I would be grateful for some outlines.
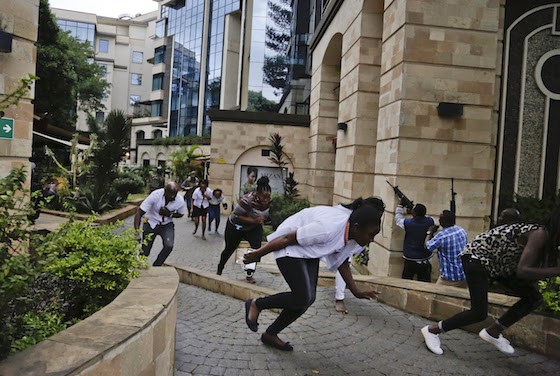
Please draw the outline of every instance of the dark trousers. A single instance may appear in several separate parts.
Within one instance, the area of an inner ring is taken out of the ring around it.
[[[402,274],[402,278],[412,280],[416,274],[418,281],[431,282],[431,275],[432,267],[428,259],[420,262],[408,260],[404,259],[404,265]]]
[[[153,265],[154,266],[161,266],[172,251],[174,244],[174,223],[172,222],[165,225],[157,225],[153,230],[150,225],[147,221],[143,226],[143,232],[144,240],[149,234],[153,234],[149,240],[144,244],[142,246],[143,256],[149,256],[154,241],[157,236],[161,236],[163,244],[163,249],[158,255]]]
[[[284,329],[302,315],[316,299],[316,291],[318,279],[319,263],[319,259],[307,259],[283,257],[276,260],[278,267],[289,286],[291,291],[260,298],[256,300],[256,305],[259,310],[265,309],[278,308],[283,309],[275,321],[267,328],[266,332],[273,335],[277,334]]]
[[[485,320],[488,314],[488,300],[489,276],[485,267],[481,264],[480,260],[471,258],[470,255],[465,255],[461,259],[465,273],[471,300],[471,309],[457,314],[450,318],[443,321],[442,326],[443,330],[447,331],[479,322]],[[514,277],[510,277],[499,281],[519,295],[521,299],[510,308],[498,321],[502,326],[507,328],[515,323],[535,309],[542,303],[542,297],[535,282],[527,280],[522,280]]]
[[[221,275],[227,261],[238,247],[241,241],[245,240],[249,242],[251,248],[256,249],[260,248],[262,239],[263,230],[262,226],[258,226],[248,231],[243,231],[237,230],[235,226],[228,220],[226,223],[225,236],[224,234],[225,242],[225,248],[221,254],[220,261],[218,266],[217,273]]]
[[[220,217],[220,205],[210,205],[208,209],[208,215],[209,219],[208,224],[208,230],[211,230],[211,225],[213,220],[215,220],[215,230],[217,231],[219,227],[221,218]]]

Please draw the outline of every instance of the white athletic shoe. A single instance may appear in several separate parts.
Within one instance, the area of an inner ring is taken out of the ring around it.
[[[482,329],[479,333],[480,338],[489,343],[492,344],[502,352],[508,354],[512,354],[516,351],[514,349],[510,344],[510,342],[500,334],[498,338],[492,336],[485,330],[487,329]]]
[[[430,332],[429,333],[428,327],[430,326],[426,326],[421,329],[421,332],[424,338],[425,343],[428,349],[435,354],[440,355],[444,354],[443,353],[443,349],[442,351],[440,341],[438,334],[434,334]]]

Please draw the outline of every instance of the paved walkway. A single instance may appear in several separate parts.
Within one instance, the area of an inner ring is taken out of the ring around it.
[[[443,356],[435,356],[425,348],[419,330],[429,321],[376,302],[356,299],[348,291],[346,299],[349,315],[334,312],[334,287],[319,287],[316,301],[305,314],[282,333],[282,338],[291,342],[295,349],[291,354],[266,347],[260,342],[260,334],[271,322],[276,314],[264,310],[259,319],[261,326],[258,334],[250,332],[245,325],[243,302],[229,297],[181,284],[178,295],[179,303],[175,359],[176,376],[197,375],[382,375],[560,375],[560,363],[519,348],[514,356],[506,356],[481,340],[477,335],[459,330],[442,335]],[[206,235],[208,241],[201,240],[200,234],[192,236],[194,225],[188,218],[176,220],[176,246],[168,261],[210,271],[215,271],[223,245],[223,237],[212,233]],[[257,284],[281,291],[288,289],[282,277],[261,267],[256,274]],[[233,279],[244,280],[244,274],[240,266],[230,260],[223,275]],[[157,239],[150,257],[152,263],[161,247],[161,242]],[[125,222],[131,227],[132,218]],[[221,225],[223,230],[225,217]]]

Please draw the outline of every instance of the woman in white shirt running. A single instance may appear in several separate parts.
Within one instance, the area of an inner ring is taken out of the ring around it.
[[[381,212],[369,205],[364,205],[364,200],[357,199],[352,211],[340,206],[336,207],[320,206],[304,209],[288,218],[278,227],[277,231],[268,236],[268,244],[244,256],[244,263],[258,262],[265,254],[273,252],[278,266],[291,291],[256,299],[248,299],[245,304],[245,317],[248,327],[255,333],[258,329],[258,316],[263,309],[279,308],[283,309],[278,317],[261,336],[261,341],[266,345],[285,351],[292,351],[293,347],[279,338],[277,334],[302,315],[315,300],[318,279],[319,261],[323,260],[331,271],[338,270],[347,284],[351,292],[358,298],[377,299],[377,292],[359,290],[352,276],[348,261],[351,255],[371,242],[380,229]]]

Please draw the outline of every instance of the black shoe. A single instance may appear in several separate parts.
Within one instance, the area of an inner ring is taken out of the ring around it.
[[[261,341],[266,345],[277,349],[283,351],[293,351],[293,346],[288,342],[284,343],[284,345],[279,345],[275,342],[271,341],[266,337],[264,333],[261,336]]]

